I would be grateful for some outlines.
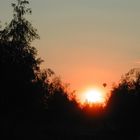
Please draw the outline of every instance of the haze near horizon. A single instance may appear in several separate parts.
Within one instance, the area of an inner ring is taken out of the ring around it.
[[[55,73],[61,77],[63,81],[70,84],[72,89],[79,90],[83,89],[87,86],[102,86],[102,83],[106,82],[110,87],[113,82],[117,82],[120,78],[122,74],[126,73],[130,69],[135,67],[139,67],[140,61],[139,53],[140,51],[139,45],[140,43],[139,39],[140,31],[139,27],[140,21],[139,17],[140,9],[139,10],[140,1],[136,0],[131,1],[131,0],[75,0],[39,0],[30,0],[30,7],[32,7],[33,14],[30,19],[37,29],[41,38],[39,41],[34,42],[34,46],[37,47],[39,55],[46,61],[42,64],[44,68],[48,67],[55,71]],[[0,16],[2,17],[1,22],[8,22],[7,19],[10,19],[11,13],[10,1],[2,0],[0,7],[1,11]]]

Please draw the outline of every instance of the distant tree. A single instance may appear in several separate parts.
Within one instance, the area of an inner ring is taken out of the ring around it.
[[[59,77],[54,77],[51,82],[49,86],[49,92],[50,92],[48,97],[46,101],[46,106],[50,112],[51,111],[54,114],[58,116],[61,116],[61,114],[64,118],[65,114],[67,116],[71,116],[75,114],[76,113],[75,110],[76,110],[78,106],[79,107],[77,102],[76,101],[75,95],[74,97],[69,91],[67,91],[65,86],[62,82]]]

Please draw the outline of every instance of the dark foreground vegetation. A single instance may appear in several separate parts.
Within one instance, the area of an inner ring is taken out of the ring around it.
[[[54,140],[52,139],[61,140],[63,139],[68,140],[76,139],[87,140],[99,140],[106,139],[110,140],[121,139],[127,140],[128,139],[136,140],[140,139],[140,69],[134,69],[129,72],[121,79],[120,83],[112,88],[111,95],[105,108],[99,105],[90,106],[86,105],[81,108],[76,100],[74,95],[68,92],[60,79],[56,77],[54,73],[51,69],[41,70],[40,67],[42,60],[37,57],[37,51],[31,44],[32,41],[39,38],[38,34],[31,24],[25,17],[26,14],[31,14],[31,9],[27,8],[29,2],[25,0],[18,0],[16,4],[12,4],[13,10],[13,18],[9,24],[5,28],[0,30],[0,102],[0,125],[3,139],[13,139],[26,140],[30,139],[47,140]]]

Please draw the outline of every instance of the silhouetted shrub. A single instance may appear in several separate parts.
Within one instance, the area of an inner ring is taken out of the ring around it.
[[[107,109],[108,114],[111,121],[112,122],[113,122],[115,128],[119,131],[131,132],[131,134],[140,132],[139,131],[139,127],[140,121],[139,119],[140,115],[140,73],[139,69],[132,69],[125,75],[117,86],[113,88],[112,93],[111,91],[111,96],[108,102]]]

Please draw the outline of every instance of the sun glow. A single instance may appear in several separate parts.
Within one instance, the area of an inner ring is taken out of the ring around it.
[[[103,91],[102,91],[98,89],[89,89],[85,91],[84,94],[85,101],[89,103],[101,103],[101,104],[105,102],[105,99]]]

